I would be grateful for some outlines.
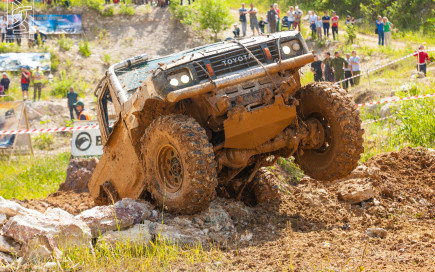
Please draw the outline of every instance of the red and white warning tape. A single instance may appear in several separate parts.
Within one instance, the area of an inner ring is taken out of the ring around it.
[[[30,134],[39,133],[60,132],[66,132],[80,130],[90,130],[97,129],[100,127],[97,125],[93,125],[91,126],[68,127],[59,128],[39,129],[32,129],[18,130],[14,130],[0,131],[0,135],[21,134]]]
[[[422,98],[435,97],[435,93],[431,93],[433,94],[418,95],[416,96],[406,97],[400,98],[398,97],[391,99],[380,101],[371,102],[359,104],[356,104],[356,107],[360,107],[377,104],[381,104],[385,103],[401,101],[406,100],[411,100],[418,99]]]
[[[362,122],[362,125],[365,125],[378,122],[381,121],[386,120],[392,117],[393,116],[389,116],[381,118],[368,121],[364,122]]]
[[[345,79],[334,83],[337,84],[338,84],[351,79],[362,76],[366,74],[368,75],[370,73],[383,68],[390,65],[403,60],[412,56],[416,56],[414,55],[421,52],[424,52],[435,51],[435,49],[430,49],[426,50],[415,52],[400,58],[392,61],[388,63],[382,65],[373,69],[371,69],[359,74]]]

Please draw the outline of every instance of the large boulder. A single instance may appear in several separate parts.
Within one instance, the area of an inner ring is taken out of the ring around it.
[[[74,191],[78,193],[85,192],[89,192],[88,187],[88,183],[98,162],[98,158],[93,158],[89,159],[74,159],[70,161],[67,170],[67,174],[66,179],[64,183],[60,184],[59,189],[61,191]]]
[[[6,214],[2,213],[0,213],[0,227],[1,227],[7,222],[7,218]]]
[[[4,198],[0,196],[0,214],[5,214],[7,218],[12,217],[18,215],[24,215],[28,214],[36,216],[40,216],[43,215],[39,212],[35,210],[28,209],[24,207],[23,207],[17,203],[9,200],[5,200]]]
[[[3,226],[2,231],[4,235],[9,237],[22,244],[21,255],[28,259],[47,259],[54,255],[58,255],[61,249],[66,249],[77,246],[88,246],[91,238],[91,233],[89,227],[82,221],[74,218],[74,216],[58,208],[49,209],[43,214],[39,215],[31,214],[17,215],[13,217]]]
[[[342,184],[338,190],[338,197],[342,200],[354,204],[361,203],[361,202],[375,197],[376,193],[369,179],[365,178],[366,179],[350,179],[346,181]]]
[[[106,231],[98,240],[98,244],[102,245],[106,244],[116,248],[116,246],[124,247],[122,246],[127,245],[137,247],[146,246],[151,242],[152,237],[149,231],[149,225],[138,224],[126,230],[114,231]]]
[[[92,232],[92,237],[95,238],[107,231],[112,230],[120,230],[130,226],[141,222],[150,216],[153,208],[150,204],[133,200],[134,199],[125,198],[113,205],[107,206],[98,206],[91,209],[87,210],[76,216],[76,219],[84,221],[90,228]]]

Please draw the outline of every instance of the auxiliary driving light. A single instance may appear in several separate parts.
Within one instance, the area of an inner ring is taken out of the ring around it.
[[[291,50],[289,46],[285,45],[282,47],[282,49],[283,53],[287,55],[290,54]]]
[[[173,86],[174,87],[187,84],[191,82],[192,81],[192,77],[189,69],[187,68],[182,68],[169,73],[168,78],[169,84]]]
[[[187,75],[182,75],[180,79],[182,83],[186,84],[190,82],[190,77]]]
[[[173,78],[170,80],[170,84],[173,86],[178,86],[179,85],[179,81],[175,78]]]
[[[292,49],[295,51],[299,51],[301,48],[300,44],[298,42],[294,42],[292,45]]]

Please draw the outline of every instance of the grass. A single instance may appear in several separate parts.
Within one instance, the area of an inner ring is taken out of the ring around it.
[[[69,153],[61,153],[56,155],[36,157],[15,157],[10,161],[0,161],[0,195],[7,199],[13,198],[22,199],[28,199],[45,197],[49,194],[57,191],[59,184],[65,180],[66,176],[66,171],[70,155]]]

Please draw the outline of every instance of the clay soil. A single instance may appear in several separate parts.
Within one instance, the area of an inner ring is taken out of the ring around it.
[[[237,231],[223,248],[224,262],[218,265],[214,263],[206,264],[207,270],[244,271],[435,271],[435,152],[426,149],[406,148],[399,152],[385,153],[373,158],[360,167],[347,179],[327,184],[305,177],[299,182],[286,182],[289,177],[283,177],[283,171],[277,166],[268,177],[268,182],[279,187],[282,193],[280,201],[268,202],[237,210],[234,200],[218,199],[224,205],[235,209],[230,214]],[[49,207],[60,207],[74,214],[94,206],[93,202],[87,193],[58,192],[44,199],[21,201],[24,206],[42,211]],[[352,204],[339,200],[338,192],[343,184],[353,180],[358,180],[369,184],[374,188],[375,196],[361,203]],[[383,228],[387,233],[385,238],[371,238],[366,233],[367,228]],[[245,239],[240,237],[250,237],[252,233],[252,239]]]

